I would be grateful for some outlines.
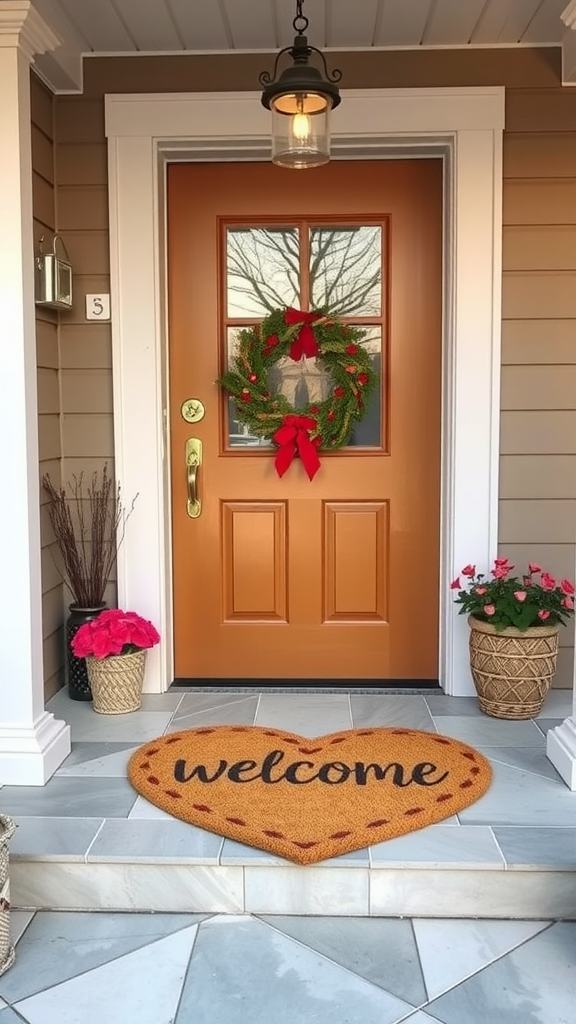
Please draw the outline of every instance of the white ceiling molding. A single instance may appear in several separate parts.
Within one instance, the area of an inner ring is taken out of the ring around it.
[[[272,53],[293,40],[294,0],[211,0],[69,0],[31,0],[41,16],[62,39],[58,50],[37,57],[36,67],[39,74],[56,93],[81,92],[83,57],[242,53]],[[328,52],[409,50],[490,47],[542,46],[571,47],[572,40],[564,40],[566,18],[576,16],[572,2],[564,13],[564,25],[560,15],[562,0],[452,0],[364,0],[305,0],[305,12],[310,19],[310,42]],[[572,58],[566,55],[566,67],[571,67]],[[0,8],[13,1],[0,0]]]
[[[0,47],[19,47],[31,61],[35,54],[43,54],[58,47],[61,41],[59,37],[33,6],[30,0],[5,0],[0,7]]]
[[[55,52],[37,56],[34,65],[36,72],[55,93],[81,92],[83,87],[83,56],[91,50],[86,38],[79,32],[56,0],[33,0],[34,5],[39,13],[60,37],[61,43]]]
[[[562,47],[562,72],[563,84],[567,84],[576,85],[576,0],[571,0],[568,6],[561,15],[562,20],[567,27],[563,38]]]

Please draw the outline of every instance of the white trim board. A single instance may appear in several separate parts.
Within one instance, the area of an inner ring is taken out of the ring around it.
[[[342,91],[342,103],[333,116],[333,150],[335,159],[382,158],[394,156],[442,155],[445,162],[445,294],[443,387],[440,681],[445,691],[456,696],[475,693],[468,666],[468,626],[450,601],[449,580],[461,566],[471,561],[487,568],[497,549],[500,346],[501,324],[502,138],[504,123],[504,88]],[[114,402],[116,471],[125,495],[140,494],[118,559],[119,604],[136,609],[157,623],[164,641],[150,655],[145,689],[162,693],[172,682],[171,552],[167,447],[167,356],[165,302],[165,165],[171,160],[256,160],[269,158],[269,123],[257,93],[114,95],[106,96],[106,133],[108,138]],[[420,596],[412,611],[416,624],[425,598]],[[415,581],[421,594],[427,581]]]

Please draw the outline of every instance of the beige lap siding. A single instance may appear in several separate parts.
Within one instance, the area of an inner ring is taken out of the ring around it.
[[[576,97],[569,92],[522,90],[509,97],[504,156],[503,317],[500,514],[500,543],[502,552],[521,567],[529,558],[539,562],[556,576],[574,577],[576,530],[576,132]],[[572,624],[562,631],[556,686],[572,686],[574,630]]]
[[[59,372],[58,319],[57,312],[36,306],[36,332],[40,478],[47,471],[57,485],[61,478],[61,409]],[[45,235],[45,251],[49,251],[56,224],[54,153],[54,97],[33,73],[31,79],[31,125],[34,238],[35,253],[39,252],[40,238]],[[41,541],[44,685],[46,700],[63,685],[64,642],[62,625],[63,587],[53,559],[53,535],[47,512],[45,495],[41,490]]]

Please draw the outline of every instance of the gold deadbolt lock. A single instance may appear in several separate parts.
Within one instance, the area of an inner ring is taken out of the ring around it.
[[[205,414],[205,407],[201,401],[197,399],[188,399],[181,405],[181,415],[184,420],[189,423],[195,423],[201,421]]]

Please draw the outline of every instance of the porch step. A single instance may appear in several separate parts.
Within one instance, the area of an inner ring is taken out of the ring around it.
[[[551,691],[541,720],[508,722],[482,716],[475,698],[451,698],[440,695],[263,694],[191,692],[144,696],[142,710],[121,716],[102,716],[60,691],[47,708],[72,726],[73,753],[44,788],[5,786],[0,792],[0,806],[19,823],[10,846],[12,903],[15,907],[37,909],[176,911],[231,914],[576,919],[576,794],[568,790],[545,755],[546,731],[572,712],[572,692]],[[126,764],[134,747],[167,731],[208,724],[272,725],[311,736],[373,723],[431,730],[471,743],[492,761],[493,783],[482,799],[440,823],[313,866],[302,867],[179,821],[137,795],[126,778]]]
[[[486,841],[491,829],[479,826],[438,826],[422,831],[421,836],[429,833],[427,847],[440,849],[452,841],[455,848],[452,860],[403,859],[397,844],[411,845],[409,836],[312,866],[296,866],[280,858],[222,839],[216,856],[148,856],[113,853],[109,841],[107,854],[87,853],[84,858],[50,854],[30,856],[16,852],[10,858],[12,904],[15,908],[32,909],[147,911],[305,915],[535,919],[576,919],[576,856],[571,864],[507,863],[486,855]],[[169,843],[171,830],[186,827],[177,822],[145,822],[145,826],[161,824]],[[476,848],[479,854],[475,861],[459,859],[458,847]],[[115,832],[118,839],[125,821],[110,821],[109,840]]]

